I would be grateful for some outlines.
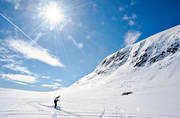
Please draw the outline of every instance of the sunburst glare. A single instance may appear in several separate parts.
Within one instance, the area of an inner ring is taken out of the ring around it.
[[[49,4],[42,8],[42,12],[41,10],[40,13],[46,21],[50,24],[50,28],[51,30],[55,28],[54,27],[58,25],[59,24],[63,23],[65,18],[64,13],[63,15],[62,10],[60,6],[55,2],[50,2]]]

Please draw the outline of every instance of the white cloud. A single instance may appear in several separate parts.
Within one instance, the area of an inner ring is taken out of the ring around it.
[[[28,84],[26,83],[20,82],[16,82],[17,84],[26,85]]]
[[[31,59],[35,59],[50,65],[53,66],[64,67],[63,63],[61,62],[56,58],[49,53],[47,49],[45,49],[34,43],[25,41],[12,39],[8,39],[7,42],[7,43],[9,47],[17,52],[18,52],[24,55],[25,58]]]
[[[45,87],[55,89],[57,89],[61,87],[61,84],[57,83],[52,83],[54,84],[43,84],[40,86]]]
[[[135,23],[135,19],[137,19],[137,15],[135,14],[131,14],[133,15],[129,16],[125,14],[122,18],[124,20],[129,22],[127,23],[131,26],[133,26]]]
[[[0,76],[5,79],[15,80],[16,81],[28,83],[35,83],[36,82],[36,78],[34,76],[19,74],[1,74]]]
[[[129,20],[131,18],[127,15],[124,15],[122,19],[125,20]]]
[[[1,67],[4,68],[9,69],[14,71],[19,72],[22,74],[32,75],[36,75],[34,74],[28,70],[28,68],[22,66],[23,64],[22,58],[21,56],[16,54],[10,50],[6,42],[7,41],[1,41],[0,44],[0,59]]]
[[[79,48],[83,48],[84,47],[83,43],[78,43],[70,34],[68,37],[68,40],[71,40],[76,47]]]
[[[119,11],[124,11],[126,9],[123,7],[119,7]]]
[[[32,74],[28,69],[19,65],[12,63],[10,64],[8,64],[1,66],[15,71],[17,71],[28,74]]]
[[[139,40],[137,39],[141,36],[141,32],[137,31],[131,32],[132,31],[128,31],[125,36],[125,41],[126,45],[130,45],[136,42],[136,40]]]
[[[15,59],[20,58],[20,56],[16,54],[12,53],[12,51],[8,48],[7,43],[6,44],[4,40],[2,41],[0,41],[0,62],[4,62],[2,64],[12,63],[17,64],[21,64],[22,62],[22,60],[17,60]]]
[[[131,0],[130,4],[132,7],[135,3],[135,0]]]
[[[46,79],[50,79],[50,77],[48,76],[43,76],[40,78]]]
[[[54,81],[61,82],[64,80],[58,79],[57,79]]]
[[[132,20],[129,20],[129,25],[132,26],[136,23]]]

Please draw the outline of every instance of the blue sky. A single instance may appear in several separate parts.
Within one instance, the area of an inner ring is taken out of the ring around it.
[[[40,91],[47,91],[69,86],[84,76],[92,72],[101,61],[107,56],[126,46],[134,43],[154,34],[177,25],[179,25],[180,17],[179,10],[180,12],[180,0],[150,0],[146,1],[142,0],[53,0],[1,0],[0,3],[0,87]]]

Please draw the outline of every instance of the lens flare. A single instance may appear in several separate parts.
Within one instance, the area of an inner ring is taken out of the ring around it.
[[[65,17],[64,14],[63,14],[61,9],[59,5],[55,2],[50,2],[48,5],[43,8],[42,14],[44,18],[50,25],[50,29],[52,29],[59,24],[64,22]]]

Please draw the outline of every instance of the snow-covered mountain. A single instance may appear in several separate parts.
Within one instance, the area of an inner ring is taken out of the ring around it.
[[[31,92],[8,89],[0,89],[0,117],[18,118],[22,117],[23,118],[41,117],[46,118],[59,118],[57,117],[66,118],[113,118],[180,118],[180,85],[179,87],[180,79],[180,25],[154,35],[144,40],[129,46],[105,58],[94,71],[69,87],[57,91],[49,92]],[[61,95],[60,104],[62,110],[57,110],[53,108],[53,101],[55,96]],[[129,95],[122,95],[122,93],[127,93],[128,91],[133,93]]]
[[[145,114],[147,118],[147,114],[151,114],[153,118],[166,117],[171,118],[176,117],[180,117],[179,107],[180,101],[180,94],[179,93],[180,89],[179,85],[180,81],[180,25],[174,27],[164,31],[156,34],[141,41],[135,44],[128,46],[105,58],[92,73],[82,78],[66,90],[65,91],[66,98],[72,95],[73,102],[82,103],[81,105],[86,107],[88,101],[88,109],[94,110],[93,108],[98,111],[102,110],[102,107],[108,111],[112,112],[117,110],[117,108],[119,109],[118,113],[123,111],[126,114],[131,113],[140,115]],[[122,96],[122,93],[132,92],[133,94],[126,96]],[[84,107],[81,109],[85,109]]]
[[[150,79],[155,79],[155,77],[160,73],[157,73],[165,69],[175,61],[179,59],[180,59],[180,25],[177,26],[172,28],[156,34],[141,41],[135,44],[126,47],[109,56],[105,58],[93,72],[88,75],[84,77],[74,84],[74,86],[80,86],[88,84],[99,83],[106,81],[109,76],[111,77],[109,80],[113,81],[117,77],[119,82],[115,81],[120,85],[118,86],[124,86],[124,83],[121,84],[121,80],[127,79],[128,82],[128,78],[129,79],[133,80],[130,76],[144,71],[147,70],[147,73],[143,73],[149,76],[147,77],[143,77],[143,75],[138,79],[142,78],[142,81]],[[172,73],[171,71],[167,70],[166,74],[168,73]],[[118,75],[113,78],[111,76],[114,76],[112,75]],[[168,79],[172,79],[172,75],[171,77],[168,77]],[[153,73],[152,70],[156,70]]]

